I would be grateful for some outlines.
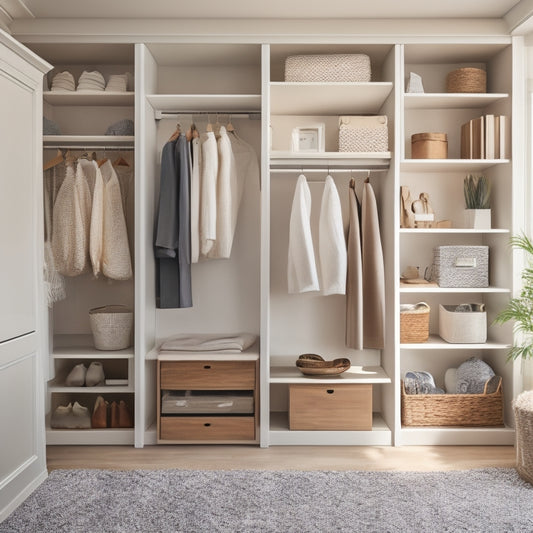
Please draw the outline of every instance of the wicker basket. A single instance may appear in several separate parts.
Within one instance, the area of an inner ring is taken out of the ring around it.
[[[400,343],[422,343],[427,341],[429,337],[429,328],[430,306],[423,301],[413,305],[407,304],[400,305]]]
[[[486,93],[486,71],[478,68],[468,68],[460,68],[449,73],[447,77],[447,93]]]
[[[128,307],[121,305],[111,305],[91,309],[89,312],[90,323],[94,341],[95,348],[99,350],[119,350],[127,348],[131,345],[131,334],[133,323],[133,313]]]
[[[528,482],[533,484],[533,391],[525,391],[520,394],[513,403],[513,409],[515,417],[516,433],[516,467],[520,476]]]
[[[503,396],[501,382],[494,393],[472,394],[406,394],[404,384],[402,380],[401,389],[402,426],[470,426],[474,427],[497,426],[503,426]]]
[[[371,79],[371,65],[369,56],[362,54],[323,54],[321,55],[296,55],[287,57],[285,63],[285,81],[290,82],[369,82]]]

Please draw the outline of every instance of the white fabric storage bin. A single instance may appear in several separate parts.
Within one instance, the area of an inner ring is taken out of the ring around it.
[[[436,281],[440,287],[455,288],[486,288],[489,284],[488,276],[489,268],[489,250],[488,246],[478,246],[453,245],[449,246],[439,246],[434,249],[434,261],[433,266],[432,279]]]
[[[381,115],[377,116],[339,116],[339,152],[388,152],[388,121],[387,116]]]
[[[133,312],[127,306],[121,305],[110,305],[101,307],[90,309],[89,314],[90,324],[96,349],[101,350],[119,350],[127,348],[131,345],[131,336],[133,324]]]
[[[285,81],[290,82],[369,82],[371,79],[371,67],[369,55],[361,54],[322,54],[320,55],[298,55],[288,56],[285,61]]]
[[[485,343],[487,338],[487,319],[485,311],[477,311],[459,312],[455,311],[457,305],[445,305],[439,304],[439,334],[442,339],[449,343]]]

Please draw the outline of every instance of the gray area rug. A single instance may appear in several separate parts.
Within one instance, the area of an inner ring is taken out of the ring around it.
[[[422,473],[418,472],[234,471],[157,470],[153,471],[57,470],[0,526],[0,532],[76,532],[91,533],[120,532],[325,532],[483,532],[533,532],[533,487],[520,479],[514,469],[491,468],[478,470]]]

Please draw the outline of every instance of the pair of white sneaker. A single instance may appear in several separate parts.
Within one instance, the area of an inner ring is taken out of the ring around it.
[[[101,362],[91,362],[88,369],[87,369],[83,363],[74,366],[66,378],[65,385],[69,387],[80,387],[84,386],[91,387],[104,384],[105,380],[105,376],[102,364]]]

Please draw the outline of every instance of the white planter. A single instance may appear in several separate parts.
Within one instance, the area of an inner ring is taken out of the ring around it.
[[[479,229],[491,229],[491,209],[466,209],[464,212],[464,220],[466,228]]]

